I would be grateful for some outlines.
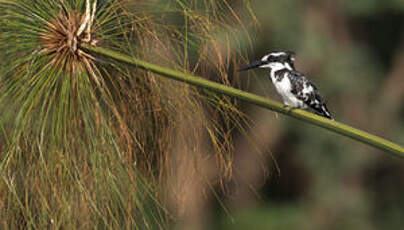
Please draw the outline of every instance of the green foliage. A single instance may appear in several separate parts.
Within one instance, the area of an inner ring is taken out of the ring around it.
[[[186,172],[178,171],[177,159],[187,162],[197,162],[192,170],[198,171],[207,160],[212,160],[219,173],[218,180],[228,179],[231,170],[232,130],[239,129],[242,133],[245,122],[243,115],[229,98],[211,94],[155,77],[151,74],[110,60],[92,56],[81,48],[84,43],[94,47],[104,47],[126,55],[140,57],[172,68],[207,74],[213,71],[220,73],[214,76],[218,81],[233,85],[227,74],[240,56],[241,51],[233,53],[231,48],[239,44],[230,32],[242,33],[233,27],[242,23],[227,1],[178,1],[174,2],[154,1],[98,1],[96,5],[83,0],[0,0],[0,57],[1,62],[0,99],[0,110],[5,111],[0,121],[1,132],[0,183],[0,216],[7,216],[0,225],[5,228],[53,228],[166,229],[176,213],[167,209],[167,204],[179,202],[165,194],[166,189],[171,189],[168,182],[182,184],[176,179]],[[221,40],[214,39],[220,34]]]

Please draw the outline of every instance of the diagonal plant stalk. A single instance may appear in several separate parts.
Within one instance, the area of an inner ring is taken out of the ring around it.
[[[292,111],[282,106],[281,104],[260,96],[237,89],[214,82],[198,77],[156,65],[103,48],[91,46],[83,43],[81,47],[96,54],[108,57],[124,63],[144,69],[158,74],[158,75],[207,89],[214,92],[227,95],[267,109],[275,111],[300,120],[326,129],[364,143],[371,146],[375,147],[388,153],[399,157],[404,158],[404,148],[400,145],[377,136],[342,123],[330,120],[303,110],[296,109]]]

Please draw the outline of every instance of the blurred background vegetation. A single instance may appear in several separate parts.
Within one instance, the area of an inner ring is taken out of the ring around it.
[[[404,205],[404,162],[365,145],[281,115],[178,83],[160,79],[141,70],[127,69],[116,64],[116,69],[102,69],[103,62],[96,67],[116,77],[109,86],[107,95],[99,95],[97,86],[88,83],[88,117],[77,117],[73,109],[68,118],[74,118],[77,130],[64,133],[64,140],[55,140],[37,131],[42,129],[58,132],[61,128],[54,129],[51,121],[37,123],[36,115],[41,114],[42,109],[24,111],[31,116],[15,141],[14,126],[22,102],[2,97],[1,136],[0,226],[5,229],[31,228],[68,229],[300,229],[398,229],[403,225]],[[329,109],[337,120],[404,145],[404,77],[404,2],[399,0],[380,1],[374,0],[295,0],[209,1],[154,0],[150,1],[111,1],[124,3],[111,13],[125,19],[116,21],[118,17],[106,16],[106,27],[99,26],[97,33],[101,45],[154,63],[189,72],[271,98],[279,100],[264,70],[239,74],[235,70],[238,66],[261,57],[271,50],[293,50],[297,53],[295,66],[313,80],[327,100]],[[37,49],[27,45],[13,50],[20,57]],[[5,74],[7,67],[2,65],[2,94],[11,74]],[[0,61],[11,60],[2,40]],[[77,4],[83,13],[84,1],[76,0]],[[79,134],[84,123],[91,130]],[[111,33],[102,33],[102,28],[113,29]],[[7,12],[3,11],[0,18],[6,18]],[[23,67],[18,76],[25,76]],[[109,1],[99,1],[102,7]],[[3,27],[0,33],[9,34]],[[93,107],[94,100],[101,104]]]
[[[268,176],[256,166],[258,160],[249,148],[235,148],[242,151],[237,152],[242,170],[240,177],[254,186],[256,193],[241,185],[237,186],[233,191],[235,195],[228,198],[230,206],[234,208],[234,222],[223,214],[217,229],[398,229],[403,226],[404,200],[401,194],[404,192],[404,162],[363,145],[327,132],[270,112],[248,107],[245,111],[254,122],[256,128],[250,131],[258,135],[263,147],[272,153],[281,171],[279,173],[274,166]],[[269,50],[287,49],[296,51],[297,68],[308,75],[318,86],[325,96],[331,111],[337,120],[396,141],[400,144],[404,144],[404,40],[403,32],[404,14],[404,1],[392,1],[361,0],[357,1],[309,0],[304,1],[294,0],[279,1],[263,0],[255,0],[250,3],[259,23],[258,29],[252,27],[249,32],[253,39],[253,47],[249,55],[250,59],[260,58]],[[265,71],[255,71],[256,78],[251,83],[250,91],[276,98],[273,88],[267,86],[268,80]]]

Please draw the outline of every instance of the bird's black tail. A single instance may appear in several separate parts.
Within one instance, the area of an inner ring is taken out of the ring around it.
[[[334,120],[334,119],[327,108],[325,104],[324,104],[320,106],[315,109],[316,113],[319,115],[329,119]]]

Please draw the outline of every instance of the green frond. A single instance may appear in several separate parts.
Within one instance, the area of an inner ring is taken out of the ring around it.
[[[56,228],[76,228],[84,226],[117,228],[124,226],[140,229],[166,229],[172,218],[171,211],[166,208],[168,203],[176,203],[164,194],[168,181],[175,182],[180,174],[173,159],[181,159],[185,162],[195,162],[195,170],[201,169],[208,159],[215,159],[219,179],[229,179],[231,175],[232,130],[245,128],[247,120],[237,107],[237,101],[164,79],[108,58],[96,57],[82,49],[83,45],[108,49],[129,56],[138,57],[177,69],[201,74],[226,84],[237,84],[228,75],[242,56],[241,43],[234,38],[243,31],[243,26],[228,1],[152,1],[98,0],[94,21],[89,32],[85,28],[81,34],[77,33],[86,19],[86,0],[0,0],[0,109],[7,112],[0,120],[0,141],[6,145],[0,158],[0,188],[4,188],[5,194],[0,194],[0,202],[7,203],[6,212],[11,213],[10,227],[20,225],[29,228],[47,228],[51,220]]]

